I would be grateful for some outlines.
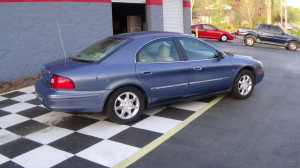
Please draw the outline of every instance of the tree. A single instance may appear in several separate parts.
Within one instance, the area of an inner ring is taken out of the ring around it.
[[[271,24],[272,22],[272,0],[268,0],[266,1],[267,5],[266,3],[267,7],[267,24]]]
[[[264,0],[242,0],[241,10],[242,16],[247,22],[250,28],[254,28],[253,27],[254,24],[258,24],[258,22],[262,22],[265,15],[265,7]]]

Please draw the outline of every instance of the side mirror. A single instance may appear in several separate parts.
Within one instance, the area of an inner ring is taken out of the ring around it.
[[[224,54],[222,52],[218,52],[218,55],[216,57],[217,59],[221,59],[225,58]]]
[[[282,31],[282,35],[285,35],[284,31],[283,33]]]

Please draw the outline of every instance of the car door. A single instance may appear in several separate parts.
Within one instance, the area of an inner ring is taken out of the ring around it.
[[[272,30],[272,26],[270,25],[263,25],[259,33],[259,39],[263,42],[273,42],[273,40],[274,34]]]
[[[207,37],[205,29],[204,30],[203,25],[199,25],[197,26],[198,30],[198,37],[202,38],[206,38]]]
[[[272,27],[274,34],[273,41],[276,43],[281,44],[285,44],[287,42],[288,38],[288,35],[287,37],[285,33],[280,27],[274,26],[273,25],[273,29]]]
[[[207,44],[199,40],[192,38],[177,38],[187,58],[187,62],[189,65],[190,70],[189,73],[189,95],[198,94],[208,94],[214,92],[224,91],[230,89],[233,81],[233,70],[231,62],[226,58],[220,59],[217,55],[221,53],[215,49]]]
[[[217,31],[218,29],[210,25],[203,25],[203,27],[205,31],[206,36],[207,38],[218,39],[220,37],[220,33]]]
[[[182,61],[172,38],[165,38],[163,39],[155,40],[143,46],[137,53],[136,74],[137,77],[141,82],[147,88],[151,95],[151,101],[153,104],[162,102],[167,100],[176,99],[183,96],[187,94],[188,90],[188,83],[189,65],[184,61]]]

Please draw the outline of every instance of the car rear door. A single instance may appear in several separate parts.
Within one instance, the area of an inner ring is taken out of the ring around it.
[[[169,38],[162,39],[156,40],[145,45],[138,51],[137,56],[136,71],[136,75],[143,85],[147,88],[151,95],[151,101],[153,104],[162,102],[168,100],[173,99],[177,99],[187,94],[188,92],[188,81],[189,67],[186,62],[181,60],[173,39]]]
[[[216,57],[219,53],[217,50],[203,42],[192,38],[177,38],[182,47],[184,51],[187,58],[187,62],[190,68],[189,75],[189,95],[198,94],[206,94],[214,92],[224,91],[230,89],[233,82],[233,68],[231,62],[225,58],[221,59]]]
[[[198,37],[202,38],[206,38],[207,36],[205,29],[204,30],[203,25],[199,25],[197,26],[198,30]]]

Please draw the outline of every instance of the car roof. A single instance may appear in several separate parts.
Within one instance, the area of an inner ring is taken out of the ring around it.
[[[147,38],[151,37],[155,38],[170,37],[185,37],[190,35],[180,33],[170,32],[154,31],[141,31],[143,32],[139,32],[125,33],[112,36],[110,37],[115,38],[119,38],[134,39]]]

